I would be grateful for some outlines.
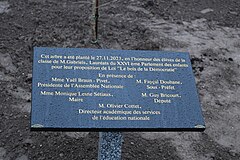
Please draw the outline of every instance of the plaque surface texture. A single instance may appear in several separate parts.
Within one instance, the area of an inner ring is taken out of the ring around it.
[[[31,130],[51,130],[96,131],[191,131],[203,131],[205,127],[191,65],[189,53],[151,51],[129,50],[82,49],[68,48],[48,48],[34,47],[33,71],[32,92]]]

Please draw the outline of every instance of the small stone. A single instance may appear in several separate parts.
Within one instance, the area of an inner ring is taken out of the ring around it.
[[[166,16],[162,18],[165,20],[169,20],[169,18],[170,17]]]
[[[233,15],[238,15],[238,13],[234,11],[230,11],[229,13]]]
[[[189,22],[183,21],[182,22],[184,26],[189,26]]]
[[[62,157],[65,155],[62,153],[60,153],[59,156]]]
[[[77,139],[86,137],[89,133],[90,132],[66,132],[65,134],[70,137],[73,138]]]
[[[7,1],[3,1],[1,2],[0,3],[0,15],[1,13],[5,13],[9,12],[9,8],[8,10],[9,6],[9,3]]]
[[[0,159],[2,159],[6,154],[6,149],[5,149],[1,147],[0,148]]]
[[[26,144],[32,144],[34,142],[30,139],[27,139],[23,142]]]
[[[12,59],[10,55],[6,53],[7,54],[0,54],[0,66],[1,66],[6,69],[6,70],[11,72],[12,73],[16,73],[17,71],[17,69],[13,63]]]
[[[231,150],[229,151],[230,155],[231,155],[235,157],[237,152],[236,150]]]
[[[26,155],[22,155],[22,156],[17,158],[16,160],[28,160],[28,157]]]
[[[27,77],[27,79],[32,79],[32,74],[28,74]]]
[[[202,10],[201,13],[204,14],[211,12],[215,11],[214,10],[210,8],[209,8]]]

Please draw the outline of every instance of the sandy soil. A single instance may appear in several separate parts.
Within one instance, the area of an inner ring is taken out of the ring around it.
[[[100,43],[108,48],[121,49],[165,50],[190,52],[203,112],[207,129],[202,133],[177,132],[169,133],[148,132],[144,133],[123,133],[124,139],[122,154],[123,159],[151,159],[189,160],[193,159],[206,160],[218,159],[229,160],[240,160],[240,154],[240,58],[240,0],[147,0],[118,0],[101,6],[99,28]],[[0,160],[16,160],[85,159],[97,159],[98,133],[64,132],[29,132],[29,121],[31,102],[32,55],[33,46],[64,47],[85,47],[98,48],[90,43],[91,35],[91,6],[90,1],[64,0],[0,0]],[[102,0],[101,5],[110,1]]]

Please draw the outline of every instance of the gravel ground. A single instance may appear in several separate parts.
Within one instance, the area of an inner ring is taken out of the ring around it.
[[[108,48],[121,49],[165,50],[190,52],[193,68],[207,128],[203,133],[176,132],[172,133],[146,132],[127,132],[123,133],[124,140],[122,148],[122,159],[150,159],[189,160],[193,159],[204,160],[220,159],[229,160],[240,160],[240,154],[240,57],[240,0],[234,0],[121,0],[117,0],[100,7],[99,30],[100,43]],[[90,1],[64,0],[0,0],[0,160],[36,160],[65,159],[96,159],[98,150],[98,132],[30,132],[29,125],[31,102],[32,54],[34,46],[49,47],[64,47],[97,48],[97,46],[90,43],[91,35],[91,6]],[[110,1],[102,0],[101,5]]]

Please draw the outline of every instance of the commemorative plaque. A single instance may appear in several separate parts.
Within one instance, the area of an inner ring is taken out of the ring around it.
[[[31,130],[59,130],[94,131],[154,131],[203,131],[205,127],[191,65],[189,53],[151,51],[129,50],[86,49],[62,48],[48,48],[34,47],[33,69],[32,96]]]

